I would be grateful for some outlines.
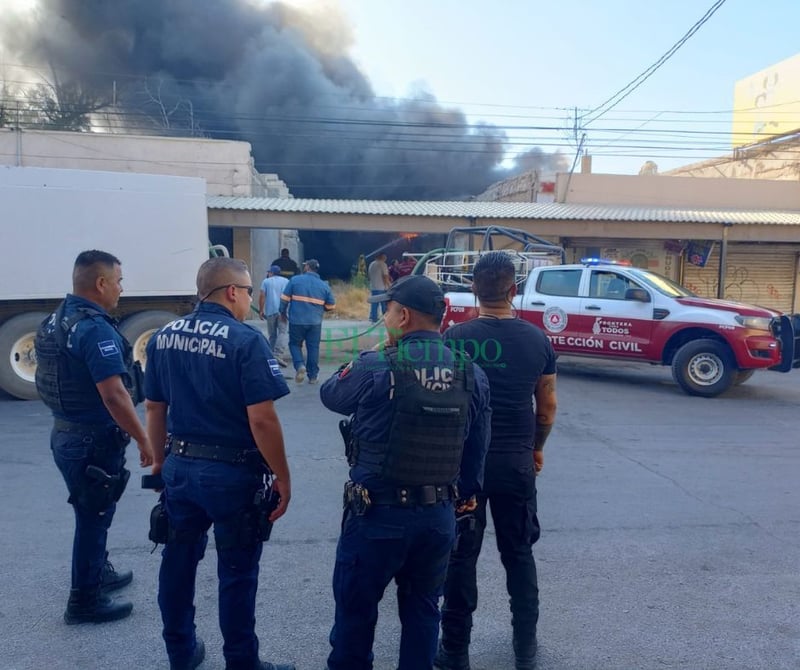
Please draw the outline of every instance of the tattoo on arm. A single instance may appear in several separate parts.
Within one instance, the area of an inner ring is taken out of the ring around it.
[[[533,445],[534,451],[542,451],[545,443],[552,429],[552,424],[543,424],[537,423],[535,428],[534,439],[534,443]]]
[[[536,409],[536,424],[534,436],[534,451],[542,451],[546,440],[550,433],[554,422],[557,404],[556,397],[556,374],[544,375],[540,378],[535,391]]]

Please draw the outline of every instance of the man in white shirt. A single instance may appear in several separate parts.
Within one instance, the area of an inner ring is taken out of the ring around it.
[[[281,268],[276,265],[272,265],[267,273],[267,277],[262,282],[259,297],[259,316],[262,320],[266,320],[269,334],[268,342],[273,352],[277,356],[278,338],[287,331],[287,326],[279,317],[280,297],[289,280],[281,274]]]
[[[372,296],[385,293],[391,284],[391,280],[386,261],[387,257],[385,253],[379,253],[374,260],[370,264],[368,268],[368,275],[370,290]],[[370,306],[370,312],[369,319],[371,323],[377,322],[378,305],[380,305],[382,315],[386,313],[387,305],[386,301],[379,303],[372,303]]]

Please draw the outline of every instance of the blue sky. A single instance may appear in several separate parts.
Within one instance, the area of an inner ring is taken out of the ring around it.
[[[371,80],[378,95],[413,97],[423,88],[440,100],[466,110],[472,120],[485,120],[499,125],[558,126],[558,131],[508,131],[522,142],[535,142],[552,151],[557,143],[573,155],[576,148],[564,127],[572,107],[590,109],[602,103],[658,59],[712,6],[713,0],[442,0],[340,0],[323,4],[338,6],[351,26],[353,42],[350,53]],[[593,156],[595,172],[636,173],[649,157],[663,170],[721,154],[729,148],[734,82],[800,52],[800,0],[728,0],[678,52],[616,108],[587,128],[587,146]],[[699,135],[659,136],[642,131],[701,130]],[[654,145],[647,148],[625,147],[640,138]],[[297,4],[308,6],[316,3],[297,0]]]

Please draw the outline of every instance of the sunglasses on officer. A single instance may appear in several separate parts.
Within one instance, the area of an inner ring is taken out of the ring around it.
[[[253,294],[253,285],[241,285],[233,283],[223,285],[219,286],[209,291],[201,300],[205,300],[218,290],[222,290],[232,286],[241,289],[245,289],[251,298]]]

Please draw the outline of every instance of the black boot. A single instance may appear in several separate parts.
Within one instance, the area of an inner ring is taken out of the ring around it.
[[[131,613],[133,606],[129,601],[113,600],[101,591],[100,587],[92,590],[86,590],[72,589],[64,616],[64,620],[68,625],[84,623],[99,623],[118,620],[127,617]]]
[[[447,650],[441,641],[440,642],[433,663],[434,667],[440,670],[470,670],[470,666],[468,650],[461,650],[457,651]]]
[[[116,571],[110,561],[106,560],[101,573],[101,588],[106,593],[120,589],[130,584],[133,578],[133,574],[131,570],[123,571]]]
[[[515,670],[535,670],[536,666],[537,641],[535,629],[532,631],[515,627],[513,633],[513,645],[515,657]]]
[[[191,658],[187,661],[183,663],[170,662],[170,670],[195,670],[203,661],[205,657],[205,646],[203,640],[196,636],[196,644]]]

